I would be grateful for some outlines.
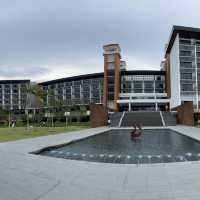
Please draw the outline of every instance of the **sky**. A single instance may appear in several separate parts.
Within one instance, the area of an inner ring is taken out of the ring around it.
[[[102,46],[111,43],[118,43],[121,47],[121,58],[127,62],[127,69],[132,70],[159,70],[161,61],[164,57],[164,48],[168,40],[173,25],[180,25],[194,27],[200,27],[200,0],[150,0],[54,0],[0,0],[0,79],[29,79],[38,82],[88,73],[103,72],[103,51]]]

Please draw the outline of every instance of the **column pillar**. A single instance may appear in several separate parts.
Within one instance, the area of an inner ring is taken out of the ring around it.
[[[197,61],[197,57],[196,52],[197,54],[196,43],[195,46],[195,79],[196,85],[195,89],[196,95],[196,105],[197,103],[196,108],[197,113],[199,111],[199,107],[198,102],[199,102],[198,89],[198,74]]]
[[[131,110],[131,95],[129,98],[129,113]]]
[[[158,103],[156,101],[155,106],[155,110],[158,111]]]

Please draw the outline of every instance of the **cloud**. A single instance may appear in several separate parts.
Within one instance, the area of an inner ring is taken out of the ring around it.
[[[198,9],[200,5],[199,1],[192,0],[187,2],[180,0],[175,0],[170,5],[168,0],[157,0],[151,1],[143,0],[139,1],[125,0],[100,0],[76,0],[72,1],[60,0],[53,1],[45,0],[22,0],[6,1],[0,0],[1,7],[0,10],[0,77],[5,78],[22,78],[25,76],[38,81],[58,78],[73,75],[103,71],[103,54],[102,45],[109,43],[120,43],[122,51],[122,58],[126,60],[128,64],[128,69],[159,69],[160,62],[163,58],[165,44],[168,40],[173,23],[175,24],[200,27],[199,19],[200,15]]]
[[[21,78],[26,79],[36,76],[39,74],[41,75],[47,73],[48,73],[48,68],[40,67],[36,66],[38,67],[33,66],[31,67],[29,66],[27,70],[24,66],[18,66],[14,65],[16,66],[0,66],[0,78],[3,79],[7,79],[11,78],[13,79],[17,79]]]

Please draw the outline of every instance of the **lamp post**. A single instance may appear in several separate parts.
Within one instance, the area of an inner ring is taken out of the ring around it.
[[[9,110],[9,129],[11,126],[11,110]]]
[[[86,115],[89,116],[90,116],[90,110],[87,110]]]
[[[25,110],[27,124],[27,130],[29,130],[29,112],[27,107]]]
[[[66,118],[66,128],[68,125],[68,116],[70,116],[70,112],[65,112],[64,115]]]

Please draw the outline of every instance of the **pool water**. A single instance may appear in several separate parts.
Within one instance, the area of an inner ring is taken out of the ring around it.
[[[143,130],[141,139],[132,140],[131,133],[132,130],[112,130],[96,135],[67,144],[61,147],[44,150],[39,154],[43,155],[68,159],[90,161],[96,162],[113,163],[139,164],[148,163],[161,163],[174,162],[195,161],[200,160],[200,143],[197,141],[169,129],[151,129]]]

